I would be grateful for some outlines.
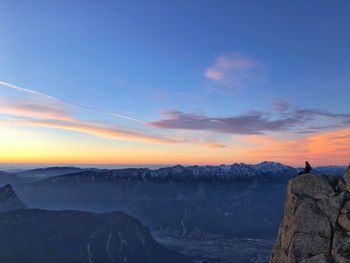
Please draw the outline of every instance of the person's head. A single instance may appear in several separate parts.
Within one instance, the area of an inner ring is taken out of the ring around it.
[[[311,166],[310,165],[308,161],[305,161],[305,165],[307,166]]]

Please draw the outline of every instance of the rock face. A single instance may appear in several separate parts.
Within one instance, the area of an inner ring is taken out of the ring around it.
[[[350,189],[350,165],[349,165],[344,174],[344,179],[346,183],[348,192]]]
[[[293,178],[288,185],[286,201],[285,206],[284,217],[279,229],[278,238],[275,245],[269,263],[350,263],[350,193],[346,190],[350,188],[350,165],[343,178],[341,177],[328,176],[315,174],[306,174]]]
[[[59,263],[64,262],[68,263],[93,262],[136,263],[140,262],[151,263],[190,263],[189,259],[176,252],[170,251],[160,246],[152,237],[148,229],[141,224],[138,220],[122,212],[116,212],[101,214],[77,211],[53,211],[34,209],[21,209],[18,210],[0,213],[0,253],[1,263],[13,263],[17,262],[36,263]]]
[[[0,188],[0,212],[3,211],[8,211],[13,210],[26,208],[26,205],[18,198],[16,194],[13,190],[11,186],[12,185],[6,185]]]

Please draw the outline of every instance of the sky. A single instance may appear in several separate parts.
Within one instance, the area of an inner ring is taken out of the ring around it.
[[[308,160],[314,165],[344,165],[350,162],[350,15],[350,1],[244,1],[219,0],[193,1],[90,1],[38,1],[2,0],[0,4],[0,164],[128,164],[132,165],[209,164],[229,164],[237,162],[256,163],[267,160],[298,166]]]

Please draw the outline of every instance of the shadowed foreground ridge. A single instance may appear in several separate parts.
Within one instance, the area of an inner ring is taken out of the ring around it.
[[[73,263],[84,262],[150,262],[154,263],[171,262],[175,263],[190,262],[183,256],[175,252],[164,249],[153,239],[147,227],[143,226],[137,219],[133,218],[122,212],[116,212],[100,214],[78,211],[54,211],[34,209],[23,209],[0,213],[0,257],[2,263],[23,262],[31,263],[58,262],[69,262]]]
[[[27,208],[25,204],[18,198],[16,194],[13,190],[11,186],[11,185],[8,184],[0,188],[0,212],[3,211],[8,211],[18,209]]]
[[[306,174],[293,178],[288,185],[286,201],[285,206],[284,217],[279,229],[278,238],[273,250],[269,263],[350,263],[350,257],[350,165],[344,174],[344,178],[340,177],[314,174]]]
[[[26,209],[26,205],[18,198],[10,185],[6,185],[0,188],[0,263],[13,263],[17,262],[36,263],[45,263],[50,262],[54,263],[105,262],[119,263],[124,262],[134,263],[139,262],[160,263],[165,262],[174,263],[191,262],[188,258],[178,253],[166,249],[159,245],[152,236],[148,228],[144,226],[136,219],[122,212],[96,213],[69,210],[61,211],[56,211],[36,209]]]

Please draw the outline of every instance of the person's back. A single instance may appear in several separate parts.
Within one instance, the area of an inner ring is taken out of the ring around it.
[[[312,168],[308,161],[306,161],[305,164],[304,173],[310,173],[312,169]]]

